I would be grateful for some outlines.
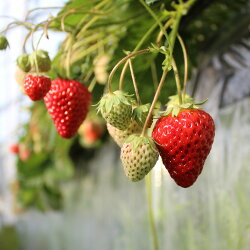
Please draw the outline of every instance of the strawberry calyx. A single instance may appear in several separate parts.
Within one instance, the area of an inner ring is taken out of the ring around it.
[[[145,122],[150,108],[150,104],[143,104],[145,105],[140,105],[134,108],[132,112],[132,119],[136,121],[142,128]]]
[[[16,61],[17,62],[17,66],[24,72],[29,72],[31,69],[31,64],[30,59],[28,54],[23,54],[19,56]]]
[[[125,105],[130,106],[132,105],[131,95],[128,94],[120,90],[117,90],[117,91],[106,93],[97,104],[97,112],[105,112],[110,113],[113,107],[116,106],[120,105],[121,103]]]
[[[9,45],[9,43],[6,37],[2,35],[0,35],[0,50],[5,50]]]
[[[132,134],[126,139],[124,143],[130,143],[133,150],[135,150],[139,148],[143,145],[148,144],[153,151],[158,152],[158,151],[155,145],[154,140],[150,137],[143,136],[136,134]]]
[[[35,50],[29,57],[30,62],[32,66],[32,67],[36,68],[36,65],[39,72],[48,72],[51,68],[51,61],[48,52],[43,50]]]
[[[163,116],[166,116],[170,114],[175,117],[178,116],[178,115],[181,110],[190,109],[200,109],[200,106],[207,102],[207,98],[205,101],[199,103],[195,103],[195,99],[190,96],[186,94],[185,94],[181,105],[179,102],[179,98],[178,95],[171,96],[169,97],[170,101],[167,103],[167,107],[166,111],[163,112]]]

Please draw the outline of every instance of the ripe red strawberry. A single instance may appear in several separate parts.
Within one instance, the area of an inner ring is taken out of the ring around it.
[[[190,186],[194,183],[201,172],[206,158],[210,151],[214,138],[215,132],[215,128],[213,120],[209,114],[202,110],[198,109],[184,109],[175,117],[171,114],[160,118],[155,125],[152,135],[157,145],[156,145],[162,158],[164,164],[170,175],[178,185],[185,188]]]
[[[18,154],[19,152],[19,145],[17,144],[14,144],[10,145],[10,149],[9,147],[10,152],[14,154]]]
[[[88,120],[84,120],[86,121],[81,125],[83,126],[82,130],[82,134],[84,138],[84,141],[88,144],[92,144],[99,140],[102,135],[104,131],[103,125],[100,123],[93,121],[89,119]]]
[[[23,161],[25,162],[26,161],[30,158],[31,154],[31,152],[27,147],[26,145],[21,143],[19,146],[19,158]]]
[[[74,80],[62,79],[57,79],[52,81],[51,88],[47,95],[45,96],[44,100],[47,108],[53,120],[57,130],[60,135],[65,138],[70,138],[75,135],[79,127],[87,115],[91,99],[91,95],[87,87],[79,82]]]
[[[25,77],[24,84],[24,89],[25,93],[29,96],[31,100],[36,101],[43,99],[50,89],[51,85],[51,81],[50,78],[40,75],[28,75]]]

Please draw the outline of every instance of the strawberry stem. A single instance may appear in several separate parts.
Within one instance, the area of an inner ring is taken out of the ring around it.
[[[55,9],[61,9],[64,7],[37,7],[39,8],[35,8],[28,11],[25,16],[24,20],[26,21],[31,13],[38,10],[42,10]]]
[[[179,103],[181,106],[182,102],[182,98],[181,85],[178,71],[175,60],[172,57],[172,65],[175,77],[175,83],[176,81],[177,90],[179,99]]]
[[[161,29],[156,40],[156,43],[159,48],[161,45],[161,41],[164,34],[163,33]],[[171,18],[165,23],[164,28],[164,30],[168,30],[166,29],[171,25],[174,20],[175,19]]]
[[[150,172],[145,178],[146,185],[146,189],[148,205],[148,215],[150,223],[152,233],[153,241],[154,250],[158,250],[159,248],[158,239],[155,222],[153,211],[152,200],[152,190],[151,177]]]
[[[147,38],[154,30],[158,25],[157,21],[156,23],[151,26],[151,27],[144,35],[138,43],[134,49],[133,52],[137,51],[143,44]],[[126,62],[123,67],[120,77],[119,85],[119,89],[122,90],[123,82],[126,70],[128,66],[128,62]]]
[[[33,51],[35,51],[34,40],[34,34],[42,23],[39,23],[35,25],[31,32],[31,39],[32,47]]]
[[[68,80],[70,77],[70,67],[71,61],[72,45],[72,40],[71,38],[70,42],[66,58],[66,73]]]
[[[121,76],[120,74],[119,86],[119,90],[122,90],[124,77],[125,77],[126,70],[129,63],[129,61],[127,61],[124,65],[122,69]]]
[[[167,33],[162,24],[161,21],[157,16],[145,2],[144,0],[139,0],[140,2],[145,8],[148,12],[155,20],[159,26],[161,30],[165,36],[168,42],[169,42],[169,38]]]
[[[168,71],[163,71],[163,73],[159,84],[157,89],[152,103],[148,114],[145,122],[143,128],[141,135],[141,136],[145,136],[146,131],[147,129],[147,125],[149,122],[154,108],[160,94],[160,92],[164,82],[167,75]]]
[[[186,93],[187,84],[188,76],[188,60],[187,51],[183,40],[179,34],[177,36],[181,46],[183,52],[184,62],[184,72],[183,89],[183,99],[185,99]]]
[[[116,64],[109,75],[108,82],[108,89],[110,93],[112,93],[111,84],[112,79],[114,74],[121,64],[128,60],[130,58],[137,55],[145,53],[149,53],[151,51],[148,49],[144,49],[142,50],[133,52],[122,59]]]
[[[132,79],[134,87],[134,89],[135,91],[138,104],[139,106],[141,103],[140,97],[139,93],[135,77],[133,68],[132,64],[131,59],[128,59],[128,61],[130,69]]]
[[[94,88],[96,85],[97,81],[95,77],[94,77],[90,83],[88,87],[89,92],[92,92]]]
[[[152,79],[155,91],[157,89],[158,85],[158,78],[156,66],[155,62],[154,60],[151,64],[151,71]]]

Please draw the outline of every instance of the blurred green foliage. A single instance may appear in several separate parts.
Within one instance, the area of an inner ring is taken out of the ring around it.
[[[10,226],[4,226],[6,227],[2,227],[0,231],[0,249],[3,250],[17,250],[19,249],[18,244],[17,234],[15,228]]]

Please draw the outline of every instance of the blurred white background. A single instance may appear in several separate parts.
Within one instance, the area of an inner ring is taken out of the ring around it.
[[[0,227],[3,220],[6,223],[11,223],[16,219],[12,211],[12,196],[9,188],[11,183],[15,180],[15,156],[10,153],[9,149],[11,145],[17,143],[18,131],[18,126],[24,122],[28,118],[24,110],[30,103],[30,100],[20,93],[20,89],[15,79],[16,65],[16,59],[22,52],[22,46],[23,40],[28,31],[23,27],[18,27],[8,31],[5,35],[6,35],[10,45],[8,49],[4,51],[0,51],[0,117]],[[14,19],[23,20],[28,10],[39,7],[58,7],[63,6],[66,1],[62,0],[0,0],[0,31],[4,30],[9,23],[16,20]],[[59,33],[49,33],[50,39],[48,40],[44,38],[42,40],[39,47],[48,51],[51,57],[55,55],[58,44],[63,39],[64,35]],[[48,11],[38,10],[32,14],[32,17],[36,18],[36,20],[43,20],[47,18],[48,14],[55,15],[60,10],[56,9],[52,9]],[[29,41],[27,48],[28,52],[32,52],[31,47]],[[40,34],[39,31],[34,40],[36,41]]]

